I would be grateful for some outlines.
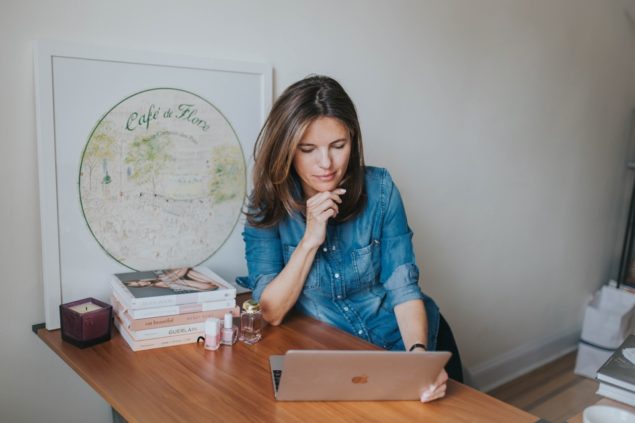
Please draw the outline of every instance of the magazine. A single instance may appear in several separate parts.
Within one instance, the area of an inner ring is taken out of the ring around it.
[[[111,280],[113,291],[126,309],[138,309],[206,302],[235,299],[237,288],[206,267],[200,266],[193,268],[184,268],[148,271],[132,272],[115,274]]]

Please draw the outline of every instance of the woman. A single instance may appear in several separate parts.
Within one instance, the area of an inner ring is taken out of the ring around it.
[[[255,146],[254,187],[250,199],[244,236],[249,275],[246,283],[260,302],[264,317],[271,325],[278,325],[293,306],[308,315],[337,327],[386,349],[415,351],[441,349],[453,351],[453,362],[446,368],[453,378],[462,380],[460,360],[449,328],[439,313],[436,304],[421,292],[408,224],[399,192],[385,169],[365,166],[360,128],[354,105],[340,84],[327,76],[311,76],[288,87],[274,104]],[[429,401],[444,396],[448,374],[444,370],[432,387],[422,395],[421,401]]]

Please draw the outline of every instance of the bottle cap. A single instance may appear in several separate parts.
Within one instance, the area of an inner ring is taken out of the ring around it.
[[[231,312],[229,312],[224,315],[224,328],[227,329],[231,329],[233,326],[233,317]]]
[[[215,336],[218,334],[218,330],[220,325],[220,320],[217,318],[208,318],[205,322],[205,333],[206,335]]]
[[[256,300],[250,299],[244,302],[242,307],[244,311],[250,313],[254,313],[260,311],[260,306],[259,304]]]

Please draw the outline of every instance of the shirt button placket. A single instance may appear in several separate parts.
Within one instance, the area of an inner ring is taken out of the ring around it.
[[[336,298],[339,300],[343,299],[345,290],[343,284],[343,282],[341,276],[339,272],[334,272],[333,275],[334,286],[336,294]]]
[[[335,292],[338,294],[334,297],[340,300],[344,298],[344,287],[342,279],[340,272],[334,270],[333,276],[335,289]],[[333,259],[333,263],[339,267],[340,262],[339,258],[335,253],[336,249],[335,245],[331,245],[331,248],[326,250],[330,250],[330,255]]]
[[[341,274],[337,269],[341,265],[341,261],[338,254],[336,254],[337,248],[333,241],[330,246],[324,246],[323,251],[328,254],[331,259],[331,263],[333,267],[333,281],[334,291],[336,294],[336,300],[343,300],[345,291]]]

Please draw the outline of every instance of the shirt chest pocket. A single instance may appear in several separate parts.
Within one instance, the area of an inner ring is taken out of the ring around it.
[[[352,251],[353,266],[355,271],[355,275],[357,279],[358,289],[366,288],[375,284],[379,277],[379,273],[381,268],[380,263],[381,258],[379,241],[375,240],[367,246]]]
[[[319,287],[320,283],[321,265],[319,256],[316,255],[306,279],[304,285],[304,289],[315,289]],[[285,265],[289,262],[291,256],[295,250],[297,246],[285,245],[283,249],[283,253]]]

